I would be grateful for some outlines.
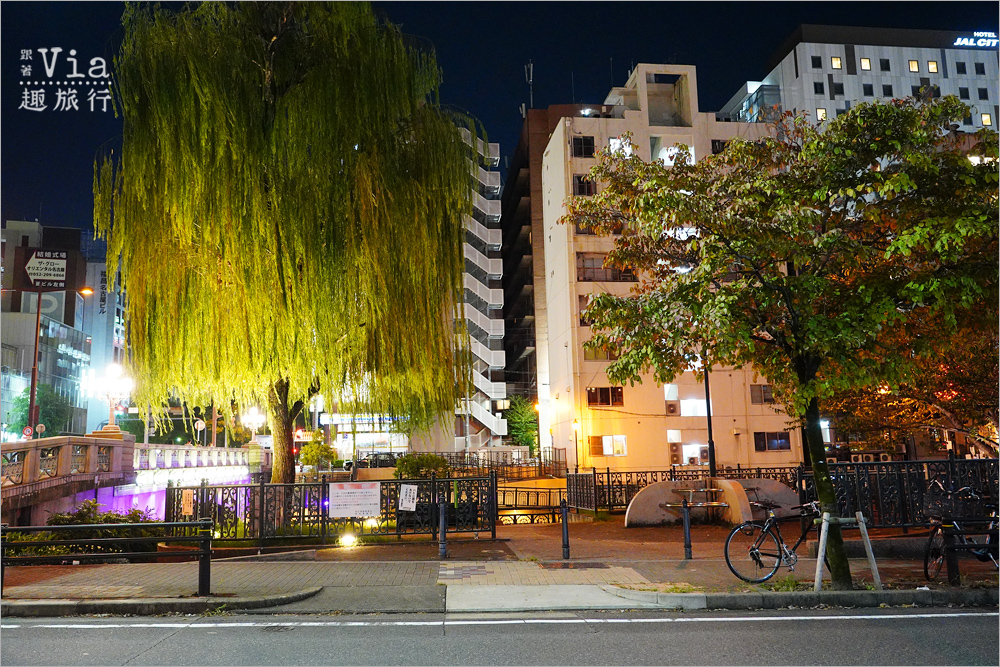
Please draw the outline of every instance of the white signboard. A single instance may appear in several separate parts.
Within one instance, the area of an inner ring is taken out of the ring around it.
[[[417,493],[418,486],[414,485],[410,485],[404,484],[400,486],[398,504],[397,509],[401,511],[416,511]]]
[[[194,514],[194,493],[192,489],[186,489],[182,491],[182,510],[181,514],[186,516]]]
[[[328,515],[332,518],[344,518],[375,517],[381,514],[380,499],[380,482],[353,482],[349,483],[329,483],[329,500]]]
[[[53,251],[35,250],[25,266],[25,270],[29,279],[34,287],[57,288],[64,289],[66,281],[67,258],[68,253],[64,251]]]

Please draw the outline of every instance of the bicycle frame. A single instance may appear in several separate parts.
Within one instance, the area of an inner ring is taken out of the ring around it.
[[[806,525],[799,537],[792,547],[788,547],[781,533],[779,522],[772,509],[768,509],[768,517],[764,524],[764,528],[758,543],[755,547],[759,553],[769,556],[780,557],[783,564],[792,569],[797,561],[797,549],[802,544],[809,532],[813,530],[811,523]],[[759,547],[768,531],[772,531],[776,537],[782,552],[781,554],[771,554],[759,551]],[[800,518],[811,515],[802,514],[797,517],[787,517],[787,519],[796,518]]]

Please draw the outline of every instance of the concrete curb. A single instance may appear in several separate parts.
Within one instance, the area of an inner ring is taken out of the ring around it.
[[[101,614],[147,616],[160,615],[169,613],[200,614],[221,609],[228,611],[254,609],[289,604],[314,596],[321,591],[323,587],[313,587],[290,593],[255,597],[222,597],[212,596],[201,598],[100,599],[86,600],[55,599],[49,600],[17,600],[0,602],[0,617],[56,617]]]
[[[649,604],[655,604],[664,608],[692,610],[703,609],[730,610],[777,609],[791,607],[812,607],[823,605],[846,607],[870,607],[911,605],[936,606],[951,604],[970,606],[997,606],[1000,601],[1000,589],[979,589],[885,590],[819,591],[763,592],[739,593],[667,593],[626,589],[608,585],[600,588],[621,598]]]

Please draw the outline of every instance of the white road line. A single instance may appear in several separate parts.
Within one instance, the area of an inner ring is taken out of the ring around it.
[[[189,623],[64,623],[23,624],[0,623],[0,629],[29,628],[64,629],[179,628],[203,629],[214,628],[264,628],[272,626],[305,627],[380,627],[403,626],[484,626],[519,625],[657,623],[713,623],[766,621],[771,622],[803,621],[931,619],[965,617],[999,617],[999,612],[959,612],[952,613],[870,614],[832,615],[760,616],[708,617],[626,618],[574,618],[552,619],[535,618],[523,619],[450,619],[439,621],[285,621],[281,619],[251,622],[207,622],[194,620]]]

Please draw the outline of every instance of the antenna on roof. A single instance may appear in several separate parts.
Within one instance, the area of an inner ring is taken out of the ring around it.
[[[529,87],[529,108],[534,108],[533,101],[533,63],[529,59],[529,64],[525,66],[525,75],[526,81]]]

